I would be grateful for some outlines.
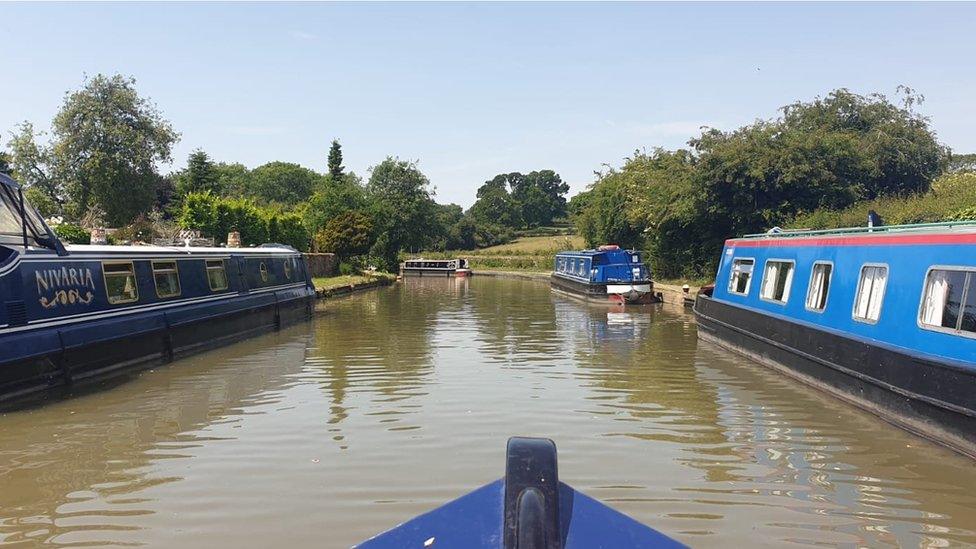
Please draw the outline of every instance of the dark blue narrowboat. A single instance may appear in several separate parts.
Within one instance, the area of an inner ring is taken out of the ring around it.
[[[58,387],[212,347],[310,317],[314,292],[302,255],[287,246],[273,245],[242,249],[141,246],[65,246],[23,198],[20,187],[7,176],[0,174],[0,347],[0,403]]]
[[[620,304],[637,304],[650,303],[656,300],[649,270],[643,261],[640,252],[622,249],[615,245],[605,245],[593,250],[569,251],[556,253],[554,270],[551,276],[551,286],[555,289],[573,294],[589,300]]]
[[[726,240],[711,295],[699,294],[694,307],[702,337],[742,353],[870,411],[899,426],[976,457],[976,223],[947,223],[815,231],[774,232]]]
[[[408,521],[357,546],[362,549],[438,548],[503,549],[648,548],[679,548],[685,545],[612,509],[559,481],[555,443],[547,439],[515,437],[508,440],[505,477],[488,484],[438,508]]]

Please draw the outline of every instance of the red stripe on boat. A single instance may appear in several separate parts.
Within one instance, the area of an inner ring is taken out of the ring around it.
[[[911,245],[931,244],[936,245],[969,244],[976,243],[976,233],[965,233],[961,234],[916,234],[861,236],[842,236],[777,238],[773,237],[750,239],[729,239],[724,244],[729,247],[797,247],[820,246]]]

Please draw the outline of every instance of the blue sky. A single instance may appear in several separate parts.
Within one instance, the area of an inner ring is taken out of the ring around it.
[[[927,96],[921,111],[929,116],[941,140],[958,152],[976,152],[976,41],[973,37],[976,4],[730,4],[585,4],[581,3],[495,4],[18,4],[0,3],[0,143],[6,143],[15,124],[27,119],[46,129],[66,90],[80,87],[84,73],[120,73],[136,77],[140,93],[151,98],[182,135],[172,168],[182,167],[190,150],[201,147],[217,160],[242,162],[251,168],[272,160],[296,162],[323,172],[329,140],[341,138],[347,167],[362,175],[389,154],[418,161],[437,189],[437,201],[471,205],[478,185],[498,173],[550,168],[560,173],[576,192],[585,188],[603,164],[617,165],[636,148],[680,147],[704,125],[728,129],[775,115],[779,106],[843,87],[862,93],[878,91],[893,95],[897,84],[907,84]]]

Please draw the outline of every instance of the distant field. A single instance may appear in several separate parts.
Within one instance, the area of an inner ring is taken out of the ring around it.
[[[480,270],[547,272],[552,270],[555,254],[559,251],[585,248],[585,242],[582,237],[575,235],[555,235],[551,236],[533,236],[519,238],[509,243],[477,250],[470,250],[439,252],[425,252],[421,254],[413,254],[412,257],[423,257],[431,259],[448,259],[458,257],[468,258],[473,269]]]
[[[586,246],[583,237],[576,235],[560,235],[558,236],[545,236],[523,237],[509,243],[477,250],[459,252],[459,255],[469,256],[486,255],[550,255],[562,250],[581,249]]]

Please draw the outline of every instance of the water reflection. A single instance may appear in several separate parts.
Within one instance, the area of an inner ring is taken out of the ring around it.
[[[976,544],[976,472],[969,461],[890,427],[878,420],[698,340],[693,319],[680,307],[609,308],[566,298],[533,281],[413,277],[396,286],[323,303],[315,322],[171,364],[108,389],[0,417],[0,544],[211,546],[265,547],[276,544],[295,547],[350,544],[502,475],[505,438],[515,434],[553,437],[559,443],[561,476],[577,487],[694,546],[764,545],[935,546]]]

